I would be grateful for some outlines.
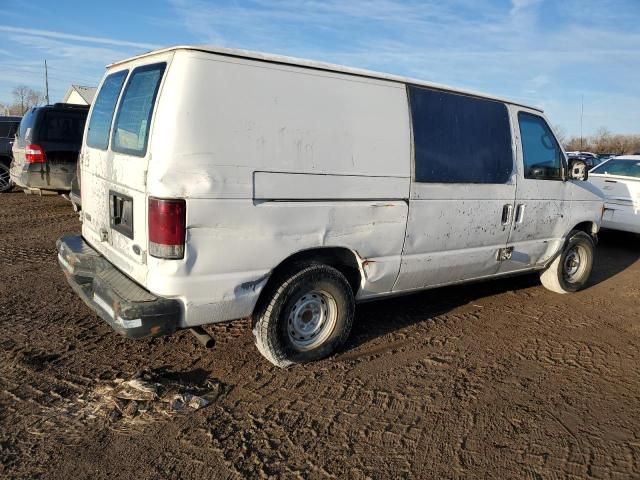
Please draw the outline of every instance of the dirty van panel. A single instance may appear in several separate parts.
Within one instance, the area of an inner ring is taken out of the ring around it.
[[[83,234],[91,244],[117,267],[142,285],[146,285],[147,263],[147,205],[146,176],[148,168],[152,118],[160,86],[167,63],[163,61],[150,63],[140,65],[133,62],[125,67],[107,74],[97,96],[89,119],[82,161]]]
[[[520,173],[517,188],[513,226],[508,242],[513,249],[512,257],[500,265],[500,273],[512,272],[543,265],[559,250],[569,227],[570,209],[569,193],[570,183],[563,181],[564,155],[549,126],[539,112],[527,111],[520,107],[512,107],[512,116],[517,142],[517,167]]]
[[[409,86],[415,150],[415,166],[406,236],[400,273],[393,291],[421,288],[493,275],[499,269],[498,252],[506,246],[511,226],[516,184],[511,128],[508,109],[504,103],[446,92]]]
[[[178,92],[173,103],[161,100],[154,126],[153,167],[149,170],[148,188],[154,195],[245,199],[253,197],[253,172],[271,172],[408,178],[410,174],[410,132],[406,90],[403,84],[356,77],[342,77],[334,73],[191,51],[177,52],[165,81],[167,91]]]

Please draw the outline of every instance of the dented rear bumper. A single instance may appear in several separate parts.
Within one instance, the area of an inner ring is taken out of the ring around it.
[[[109,261],[95,250],[80,236],[65,236],[57,240],[58,260],[67,280],[73,289],[91,309],[92,309],[117,332],[131,338],[166,335],[173,333],[177,329],[182,311],[181,303],[176,300],[159,297],[149,292],[117,270]]]

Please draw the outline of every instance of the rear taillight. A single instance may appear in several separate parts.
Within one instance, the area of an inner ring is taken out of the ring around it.
[[[33,144],[27,144],[25,151],[25,155],[26,163],[34,164],[35,163],[46,163],[46,156],[44,150],[39,145]]]
[[[149,234],[149,254],[154,257],[166,259],[180,259],[184,257],[184,251],[186,224],[186,207],[185,200],[149,198],[148,220]]]

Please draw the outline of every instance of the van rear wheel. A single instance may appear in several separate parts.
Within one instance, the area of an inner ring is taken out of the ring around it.
[[[583,231],[572,231],[566,244],[562,252],[540,275],[541,282],[545,288],[558,293],[564,294],[579,291],[585,287],[591,273],[594,259],[594,243],[591,237]]]
[[[253,317],[253,331],[257,348],[265,358],[275,365],[282,368],[295,364],[315,361],[330,355],[340,347],[348,337],[352,326],[355,308],[355,302],[353,292],[345,276],[335,268],[322,264],[307,264],[288,271],[277,279],[272,287],[259,302]]]

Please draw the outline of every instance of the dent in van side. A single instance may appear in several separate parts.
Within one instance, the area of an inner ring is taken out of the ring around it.
[[[147,175],[147,194],[162,198],[184,198],[187,203],[187,237],[184,261],[172,262],[149,258],[145,287],[158,295],[180,298],[185,305],[184,327],[244,317],[251,314],[267,276],[286,258],[309,249],[336,247],[347,249],[357,255],[361,265],[362,281],[357,297],[362,298],[390,291],[398,273],[408,212],[411,148],[406,88],[398,83],[360,78],[343,79],[332,73],[189,51],[177,51],[167,72],[158,103],[150,146],[151,158]],[[219,82],[212,88],[212,79],[233,78],[234,82]]]
[[[215,205],[216,221],[210,221],[212,211],[207,200],[192,199],[189,203],[187,225],[187,246],[184,262],[168,262],[149,257],[149,268],[155,273],[148,278],[149,290],[159,295],[182,298],[185,304],[185,327],[242,317],[250,315],[271,271],[283,261],[295,253],[318,247],[344,247],[356,253],[361,261],[363,275],[358,298],[364,298],[391,290],[399,269],[408,208],[405,201],[372,201],[266,202],[256,203],[239,200],[217,200]]]

